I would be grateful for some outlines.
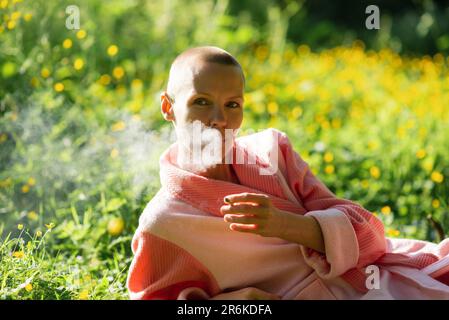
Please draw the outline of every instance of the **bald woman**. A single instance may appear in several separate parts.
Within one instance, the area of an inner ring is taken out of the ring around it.
[[[397,240],[385,238],[382,222],[355,202],[338,198],[312,174],[307,164],[293,149],[288,137],[278,130],[269,129],[250,135],[237,138],[237,133],[242,123],[243,115],[245,77],[241,66],[231,54],[217,47],[196,47],[181,53],[171,65],[167,89],[161,96],[161,111],[164,119],[173,123],[177,134],[177,141],[164,152],[160,159],[160,177],[162,187],[146,207],[140,218],[132,243],[134,257],[128,274],[127,285],[131,299],[342,299],[397,298],[449,298],[449,287],[446,283],[449,272],[449,262],[444,263],[449,253],[449,243],[434,244],[406,239]],[[204,153],[211,146],[220,151],[218,157],[200,157],[201,163],[193,163],[195,150]],[[261,174],[262,169],[267,170],[273,174]]]

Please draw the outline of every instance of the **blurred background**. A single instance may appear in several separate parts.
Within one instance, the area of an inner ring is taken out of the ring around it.
[[[86,1],[0,0],[0,280],[0,299],[128,299],[124,281],[132,258],[130,243],[143,208],[159,188],[158,163],[160,154],[174,139],[171,128],[159,114],[159,94],[165,87],[171,61],[186,48],[201,45],[216,45],[229,51],[242,63],[247,79],[242,135],[269,127],[274,127],[288,134],[296,150],[308,163],[314,173],[337,195],[360,203],[384,222],[386,236],[413,238],[437,242],[449,233],[448,197],[449,193],[449,112],[449,1],[315,1],[248,0]],[[378,5],[380,12],[380,30],[368,30],[365,25],[367,5]],[[67,29],[68,5],[76,5],[80,12],[79,29]]]

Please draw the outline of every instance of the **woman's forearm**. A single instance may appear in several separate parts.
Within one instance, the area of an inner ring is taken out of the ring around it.
[[[300,244],[304,246],[315,250],[324,254],[325,250],[325,245],[323,236],[320,225],[316,219],[311,216],[305,216],[299,215],[284,211],[285,215],[282,231],[281,238],[288,241]]]

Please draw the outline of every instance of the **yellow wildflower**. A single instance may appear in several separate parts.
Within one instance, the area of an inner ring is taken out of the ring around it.
[[[11,18],[12,20],[16,20],[20,18],[21,16],[21,12],[17,11],[16,11],[11,14]]]
[[[107,49],[107,54],[112,57],[113,56],[114,56],[118,53],[119,49],[118,46],[114,45],[110,45]]]
[[[31,292],[33,288],[32,284],[30,283],[29,283],[24,286],[26,287],[24,287],[27,292]]]
[[[28,180],[28,185],[30,186],[34,186],[35,185],[35,181],[34,177],[30,177]]]
[[[388,206],[384,206],[383,208],[382,206],[381,213],[385,215],[389,215],[391,212],[391,208]]]
[[[35,221],[38,220],[38,214],[34,211],[30,211],[27,215],[27,217],[31,220]]]
[[[107,229],[110,235],[115,236],[121,234],[124,229],[124,222],[123,218],[119,217],[117,217],[111,219],[108,224]]]
[[[76,59],[75,60],[73,65],[76,71],[77,70],[81,70],[83,68],[84,64],[84,63],[83,59],[79,58],[78,58]]]
[[[334,158],[333,154],[332,153],[328,151],[328,153],[327,151],[324,155],[324,161],[330,163],[328,162],[332,162]]]
[[[87,289],[82,290],[79,294],[79,300],[87,300],[89,296],[89,293]]]
[[[62,92],[64,89],[64,84],[60,83],[62,82],[58,82],[54,84],[54,90],[57,92]]]
[[[18,230],[22,230],[23,228],[23,224],[18,224],[18,227],[17,225]]]
[[[12,254],[14,258],[20,259],[24,257],[25,255],[23,251],[16,251]]]
[[[29,186],[30,185],[23,185],[21,189],[22,193],[28,193],[30,189]]]
[[[83,39],[85,38],[87,34],[85,30],[82,29],[78,31],[77,30],[76,37],[79,39]]]
[[[41,71],[41,76],[44,78],[48,78],[50,75],[50,70],[47,68],[43,68]]]
[[[117,79],[121,79],[124,76],[125,72],[123,68],[119,66],[114,68],[112,74],[113,72],[113,76]]]
[[[440,207],[440,201],[437,199],[433,199],[432,202],[432,207],[435,208],[435,209]]]
[[[99,80],[100,84],[104,85],[104,86],[108,85],[111,81],[111,77],[107,74],[103,74],[100,78]]]
[[[387,233],[388,235],[388,236],[392,237],[396,237],[400,235],[400,231],[396,229],[388,229]]]
[[[9,22],[8,20],[7,27],[7,28],[11,30],[15,28],[16,26],[16,22],[14,20],[10,20]]]
[[[48,224],[45,224],[46,228],[50,231],[55,227],[55,223],[52,222]]]
[[[42,235],[42,231],[38,230],[36,232],[36,237],[41,237]]]
[[[380,169],[376,166],[372,166],[370,169],[370,174],[373,178],[378,179],[380,176]]]
[[[325,168],[325,172],[326,174],[330,174],[334,173],[335,169],[336,168],[332,165],[327,165]]]
[[[71,39],[65,39],[63,42],[63,48],[68,49],[72,47],[72,43],[73,44]]]
[[[27,22],[31,20],[33,15],[30,13],[28,13],[24,15],[24,20]]]
[[[423,149],[421,149],[417,151],[416,154],[416,158],[421,159],[423,159],[426,155],[427,154],[425,150]]]
[[[431,175],[431,180],[437,183],[442,183],[444,179],[444,177],[441,173],[437,171],[433,171]]]

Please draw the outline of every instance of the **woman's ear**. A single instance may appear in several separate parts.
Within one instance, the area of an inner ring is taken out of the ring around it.
[[[173,105],[173,101],[166,92],[163,92],[161,95],[161,112],[165,120],[169,121],[173,121],[175,120],[174,116]]]

